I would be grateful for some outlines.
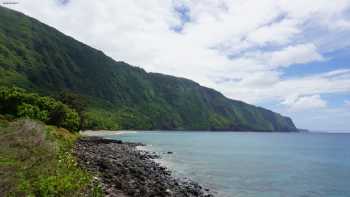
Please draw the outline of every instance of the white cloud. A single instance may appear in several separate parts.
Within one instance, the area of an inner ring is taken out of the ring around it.
[[[225,80],[228,82],[220,84],[220,88],[227,90],[226,94],[232,97],[251,102],[259,102],[272,101],[279,102],[295,95],[303,96],[319,94],[330,94],[350,92],[350,69],[343,69],[324,73],[305,76],[303,77],[296,77],[283,79],[280,72],[268,72],[263,75],[259,75],[260,72],[250,74],[246,76],[242,76],[242,80]],[[255,83],[250,82],[250,83],[244,82],[247,80],[251,81],[253,77]],[[258,81],[254,76],[256,75],[261,76]],[[264,83],[261,81],[269,81],[272,83]]]
[[[291,38],[301,32],[297,25],[301,25],[295,20],[287,19],[280,22],[269,25],[264,26],[253,31],[246,37],[248,41],[256,43],[260,45],[264,45],[268,43],[271,44],[285,44],[291,42]]]
[[[350,132],[348,124],[350,117],[350,110],[346,108],[329,108],[329,107],[310,110],[298,111],[294,111],[282,109],[277,107],[273,109],[281,112],[293,118],[294,123],[300,128],[310,129],[312,131],[316,131],[339,132]]]
[[[311,44],[299,44],[301,45],[289,46],[281,51],[273,52],[270,57],[271,59],[270,64],[273,65],[288,66],[294,64],[302,64],[316,61],[320,61],[323,60],[323,56],[318,53],[316,48],[315,45]]]
[[[284,72],[284,68],[319,61],[324,61],[329,58],[325,54],[350,46],[350,42],[343,37],[350,34],[349,17],[350,0],[292,0],[158,0],[137,1],[125,0],[106,0],[102,1],[82,0],[71,0],[63,5],[56,0],[18,0],[20,4],[7,6],[34,17],[83,42],[103,51],[114,59],[125,61],[133,65],[140,66],[148,71],[165,73],[192,79],[206,86],[220,90],[228,97],[254,103],[260,103],[265,101],[282,102],[295,95],[299,96],[293,105],[301,106],[313,99],[318,101],[319,106],[322,100],[315,97],[327,93],[339,93],[350,92],[350,74],[349,69],[335,70],[321,74],[299,76],[291,78]],[[181,14],[177,12],[175,8],[181,6],[186,7],[190,21],[181,21]],[[174,31],[174,27],[182,27],[181,33]]]
[[[350,107],[350,100],[345,100],[344,103],[346,107]]]
[[[342,19],[338,20],[331,26],[329,27],[332,28],[339,28],[345,30],[346,30],[350,29],[350,22],[349,20],[345,20]]]
[[[276,69],[280,67],[287,67],[291,65],[308,63],[310,62],[321,61],[325,59],[317,50],[316,45],[309,43],[305,44],[291,45],[286,47],[278,51],[268,52],[260,52],[248,53],[243,57],[247,59],[255,60],[254,65],[263,65],[263,69]]]
[[[322,100],[320,96],[321,95],[313,95],[311,96],[305,96],[301,97],[295,96],[287,98],[286,100],[281,103],[289,107],[287,108],[292,111],[301,111],[313,109],[325,108],[327,105],[326,101]]]

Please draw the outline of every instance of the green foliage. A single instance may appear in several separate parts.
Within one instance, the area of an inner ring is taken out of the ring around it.
[[[63,106],[63,110],[64,114],[63,117],[64,117],[63,121],[59,124],[57,125],[64,127],[62,128],[67,128],[72,130],[73,131],[78,131],[80,127],[80,119],[79,115],[75,111],[64,105]]]
[[[119,120],[118,120],[116,115],[108,111],[103,110],[99,109],[90,109],[86,114],[86,119],[84,127],[86,128],[95,129],[105,129],[116,130],[121,129],[119,124]]]
[[[102,196],[101,188],[93,181],[93,177],[87,172],[79,168],[76,161],[71,152],[74,143],[78,136],[64,129],[58,129],[54,127],[49,127],[31,120],[20,120],[10,124],[5,127],[0,128],[0,139],[2,143],[0,145],[0,196],[71,196]]]
[[[69,91],[62,91],[57,98],[59,100],[71,108],[75,110],[78,114],[80,118],[80,129],[83,127],[86,121],[86,110],[88,103],[86,99],[80,95]]]
[[[48,119],[48,112],[44,110],[39,110],[41,109],[37,106],[34,106],[30,104],[22,103],[17,108],[17,116],[19,117],[23,117],[28,118],[35,119],[43,121],[47,121]]]
[[[36,20],[5,8],[0,7],[0,85],[16,85],[28,89],[33,89],[49,95],[56,95],[63,91],[70,93],[59,98],[70,107],[75,109],[81,117],[81,125],[86,128],[154,129],[165,129],[172,130],[176,129],[197,130],[233,130],[296,131],[296,128],[290,118],[285,117],[265,109],[256,107],[242,102],[229,99],[216,91],[202,86],[190,80],[160,74],[148,73],[139,68],[131,66],[123,62],[117,62],[102,53],[61,33],[54,29],[43,24]],[[79,99],[76,95],[87,100],[87,105],[82,104],[83,99]],[[69,95],[71,92],[76,96]]]
[[[35,119],[60,127],[64,127],[73,131],[79,131],[80,118],[77,112],[64,104],[50,97],[42,96],[37,95],[39,94],[30,93],[20,88],[13,87],[11,88],[4,87],[0,87],[0,113],[13,115],[17,117],[23,117]]]
[[[87,101],[85,98],[78,94],[72,92],[66,91],[64,91],[60,93],[57,99],[59,100],[73,109],[74,109],[80,114],[84,112],[87,106]]]

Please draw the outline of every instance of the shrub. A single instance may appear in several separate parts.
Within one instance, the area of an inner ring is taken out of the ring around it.
[[[87,196],[95,197],[102,196],[102,192],[98,184],[89,173],[78,166],[75,158],[72,153],[72,148],[76,140],[79,136],[64,129],[58,129],[53,126],[49,126],[30,120],[23,119],[11,123],[7,126],[0,128],[0,163],[0,196],[40,196],[44,197],[55,196],[73,196],[71,197]]]
[[[17,107],[17,116],[22,117],[34,119],[40,120],[45,122],[46,121],[48,120],[48,112],[45,110],[39,110],[41,109],[37,106],[34,106],[30,104],[23,103]]]
[[[12,116],[30,118],[40,120],[46,123],[54,125],[59,127],[63,127],[73,131],[78,131],[80,127],[80,118],[77,112],[61,102],[47,96],[41,96],[37,94],[28,92],[23,89],[15,87],[10,88],[6,87],[0,87],[0,113],[14,115]]]

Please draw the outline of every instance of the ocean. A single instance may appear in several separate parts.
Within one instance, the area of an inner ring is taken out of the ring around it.
[[[350,197],[350,134],[314,133],[267,133],[245,132],[135,132],[105,137],[132,142],[141,142],[148,145],[144,149],[161,155],[159,162],[169,168],[175,176],[180,178],[187,177],[212,190],[216,196],[223,197]],[[174,154],[167,154],[170,150]]]

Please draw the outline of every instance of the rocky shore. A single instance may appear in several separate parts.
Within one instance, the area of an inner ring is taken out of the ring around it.
[[[110,140],[97,137],[83,137],[75,144],[74,152],[78,159],[79,165],[97,175],[96,179],[101,183],[103,191],[105,192],[106,196],[115,197],[133,196],[136,197],[153,197],[157,196],[162,197],[192,197],[196,196],[203,197],[212,197],[213,195],[209,194],[209,190],[203,188],[199,185],[191,181],[186,181],[177,179],[171,176],[171,172],[151,159],[159,157],[145,151],[136,150],[136,146],[142,146],[142,144],[136,143],[128,143],[116,140]]]

